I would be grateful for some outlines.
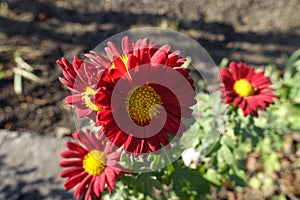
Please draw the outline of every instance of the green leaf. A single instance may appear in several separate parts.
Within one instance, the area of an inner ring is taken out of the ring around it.
[[[300,66],[300,57],[298,60],[293,63],[293,66],[296,68],[297,72]]]
[[[147,195],[151,197],[155,197],[153,195],[153,190],[154,188],[162,190],[161,184],[157,179],[152,173],[144,173],[140,175],[135,182],[136,187],[139,191],[140,192],[145,193],[143,194]]]
[[[213,153],[217,152],[221,147],[221,145],[220,141],[218,141],[213,145],[212,146],[210,150],[209,150],[205,156],[206,157],[211,157]]]
[[[228,135],[224,135],[221,140],[222,140],[222,143],[229,147],[229,148],[234,149],[236,144],[235,138],[233,138],[233,136]]]
[[[19,74],[15,73],[14,76],[14,90],[16,94],[21,94],[22,92],[22,76]]]
[[[231,151],[228,147],[229,146],[224,145],[220,148],[219,153],[220,151],[220,155],[226,164],[231,165],[234,163],[234,159],[233,155]]]
[[[195,199],[200,199],[204,196],[210,192],[210,186],[208,181],[204,179],[200,173],[196,170],[193,170],[188,168],[184,168],[179,170],[175,170],[171,175],[174,184],[173,185],[174,190],[177,196],[181,199],[190,199],[195,197]]]
[[[14,72],[15,74],[19,74],[19,75],[23,76],[23,77],[38,83],[42,82],[41,81],[41,79],[32,73],[24,69],[18,68],[14,68]]]
[[[229,62],[229,59],[227,58],[223,58],[220,63],[219,66],[220,69],[225,67],[228,66]]]
[[[184,148],[195,147],[199,142],[199,138],[198,138],[200,134],[199,135],[200,126],[199,128],[200,122],[196,121],[191,125],[187,131],[185,131],[180,139],[180,143],[183,149]]]
[[[280,194],[280,195],[273,196],[272,199],[273,200],[287,200],[286,196],[284,194]]]
[[[150,155],[147,157],[154,157],[150,165],[150,169],[153,170],[157,169],[159,166],[159,165],[162,161],[161,160],[161,156],[159,155]]]
[[[213,169],[208,169],[207,172],[202,176],[211,183],[216,186],[221,186],[221,183],[217,176],[217,172]]]
[[[265,159],[264,157],[264,163],[265,171],[268,173],[273,173],[274,171],[278,171],[281,167],[278,154],[275,152],[271,152],[270,154],[266,155],[264,155]]]
[[[33,70],[33,68],[19,56],[15,56],[15,57],[14,59],[17,64],[19,68],[24,69],[27,71],[28,71],[32,72]]]
[[[274,184],[274,180],[270,177],[264,177],[263,182],[263,189],[267,189],[271,188]]]
[[[120,181],[118,182],[117,182],[114,189],[112,194],[106,193],[107,192],[102,193],[102,195],[101,199],[106,200],[124,200],[129,198],[128,189],[124,183]]]
[[[253,178],[250,178],[249,182],[249,186],[255,189],[259,189],[262,183],[260,179],[256,177],[251,177]]]
[[[234,166],[231,174],[230,176],[230,180],[231,179],[233,183],[235,183],[236,186],[244,186],[247,180],[247,176],[245,170],[243,169],[241,169],[236,166]]]
[[[186,61],[182,64],[182,67],[187,68],[188,68],[190,64],[192,59],[190,58],[192,57],[186,57]]]
[[[0,48],[0,52],[11,51],[15,51],[15,47],[11,45],[1,45]]]
[[[224,160],[222,154],[221,156],[221,152],[220,149],[217,153],[215,166],[216,164],[218,167],[218,171],[222,173],[224,173],[228,172],[229,168],[228,164],[226,164]]]
[[[175,171],[175,170],[174,166],[172,165],[174,164],[169,164],[167,167],[167,173],[168,175],[173,174],[171,173]]]
[[[293,72],[296,70],[292,67],[294,67],[293,65],[299,58],[300,60],[300,49],[299,49],[295,51],[289,58],[286,63],[286,70],[289,71]]]

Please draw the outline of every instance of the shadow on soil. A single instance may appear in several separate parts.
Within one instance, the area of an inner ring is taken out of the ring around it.
[[[115,34],[128,29],[135,24],[147,24],[150,26],[156,26],[163,16],[148,14],[139,15],[113,12],[81,13],[73,9],[60,8],[50,4],[34,0],[32,1],[16,1],[8,3],[10,8],[14,9],[18,9],[18,12],[30,12],[36,17],[33,22],[28,22],[17,21],[0,17],[0,23],[1,31],[6,33],[12,36],[19,35],[26,37],[36,37],[40,40],[49,39],[56,43],[69,43],[87,46],[86,50],[94,48],[96,44]],[[286,33],[271,33],[257,34],[253,32],[237,33],[231,25],[217,22],[209,23],[202,21],[183,21],[175,18],[178,22],[178,29],[193,29],[215,35],[223,35],[223,40],[214,41],[213,39],[208,39],[201,36],[195,39],[206,49],[211,53],[214,60],[217,63],[231,51],[245,51],[242,49],[231,49],[225,46],[230,42],[242,42],[254,44],[271,44],[284,45],[295,49],[299,47],[300,39],[297,35]],[[49,27],[45,28],[45,24],[49,18],[54,18],[58,20],[62,23],[70,22],[74,23],[87,24],[93,23],[102,24],[110,23],[114,25],[111,28],[103,30],[99,29],[87,32],[81,35],[55,32],[55,28]],[[264,51],[264,55],[271,56],[277,56],[281,54],[280,50],[271,50],[269,51]],[[224,54],[217,55],[212,52],[215,50],[224,50]],[[45,21],[39,20],[39,16],[42,12],[45,17]],[[172,21],[170,18],[166,20]],[[253,63],[256,64],[263,64],[261,63]]]
[[[6,156],[4,155],[0,155],[0,169],[2,170],[8,167],[7,171],[9,171],[8,176],[14,176],[12,177],[8,177],[1,180],[0,187],[0,197],[4,199],[17,200],[30,200],[53,199],[73,199],[72,194],[68,193],[62,189],[58,189],[48,188],[50,186],[57,186],[61,184],[52,178],[48,179],[36,179],[32,180],[33,175],[36,173],[37,168],[26,169],[21,165],[14,166],[10,167],[11,166],[5,166],[5,163],[3,161]],[[45,189],[47,194],[42,194],[41,191],[45,191]],[[15,180],[8,180],[13,179]],[[28,181],[25,180],[28,179]]]

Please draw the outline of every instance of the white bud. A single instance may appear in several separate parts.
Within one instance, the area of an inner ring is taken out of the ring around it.
[[[194,148],[189,148],[185,150],[184,150],[182,154],[181,154],[183,161],[185,165],[185,166],[189,166],[194,163],[195,163],[195,164],[200,162],[201,154],[201,153],[194,150]]]

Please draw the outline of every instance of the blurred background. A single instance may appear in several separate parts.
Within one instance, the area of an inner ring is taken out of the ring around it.
[[[270,62],[274,62],[280,67],[290,53],[299,47],[300,41],[300,25],[299,0],[293,0],[279,1],[275,3],[271,0],[231,1],[217,0],[213,1],[203,0],[168,0],[164,1],[132,0],[121,1],[107,0],[103,1],[95,0],[86,1],[76,0],[72,1],[54,0],[12,0],[6,1],[0,0],[0,129],[35,132],[41,134],[59,136],[70,133],[75,129],[70,107],[64,103],[64,99],[68,92],[58,81],[61,71],[55,62],[63,56],[71,60],[75,54],[83,59],[83,54],[94,48],[100,42],[117,33],[136,27],[152,26],[171,29],[186,34],[199,42],[208,51],[217,65],[225,57],[235,60],[243,60],[255,66],[263,66]]]

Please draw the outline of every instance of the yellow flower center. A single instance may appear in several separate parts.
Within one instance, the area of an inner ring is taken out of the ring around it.
[[[149,123],[153,117],[157,116],[159,112],[161,104],[162,104],[160,96],[159,96],[151,86],[147,85],[143,85],[136,88],[135,88],[129,92],[126,102],[126,108],[129,115],[132,120],[139,125],[145,125]]]
[[[246,97],[250,96],[254,94],[255,90],[253,87],[250,82],[245,79],[239,79],[241,80],[236,81],[233,88],[236,93],[240,96],[242,97]]]
[[[85,103],[86,107],[87,107],[95,111],[101,111],[102,109],[102,107],[100,106],[95,105],[91,100],[90,97],[90,95],[96,95],[97,92],[93,89],[91,87],[87,87],[85,91],[86,92],[81,93],[83,94],[83,99]]]
[[[87,173],[88,173],[93,176],[96,176],[102,173],[105,167],[105,156],[103,152],[97,150],[93,150],[86,154],[83,160],[83,167]]]

